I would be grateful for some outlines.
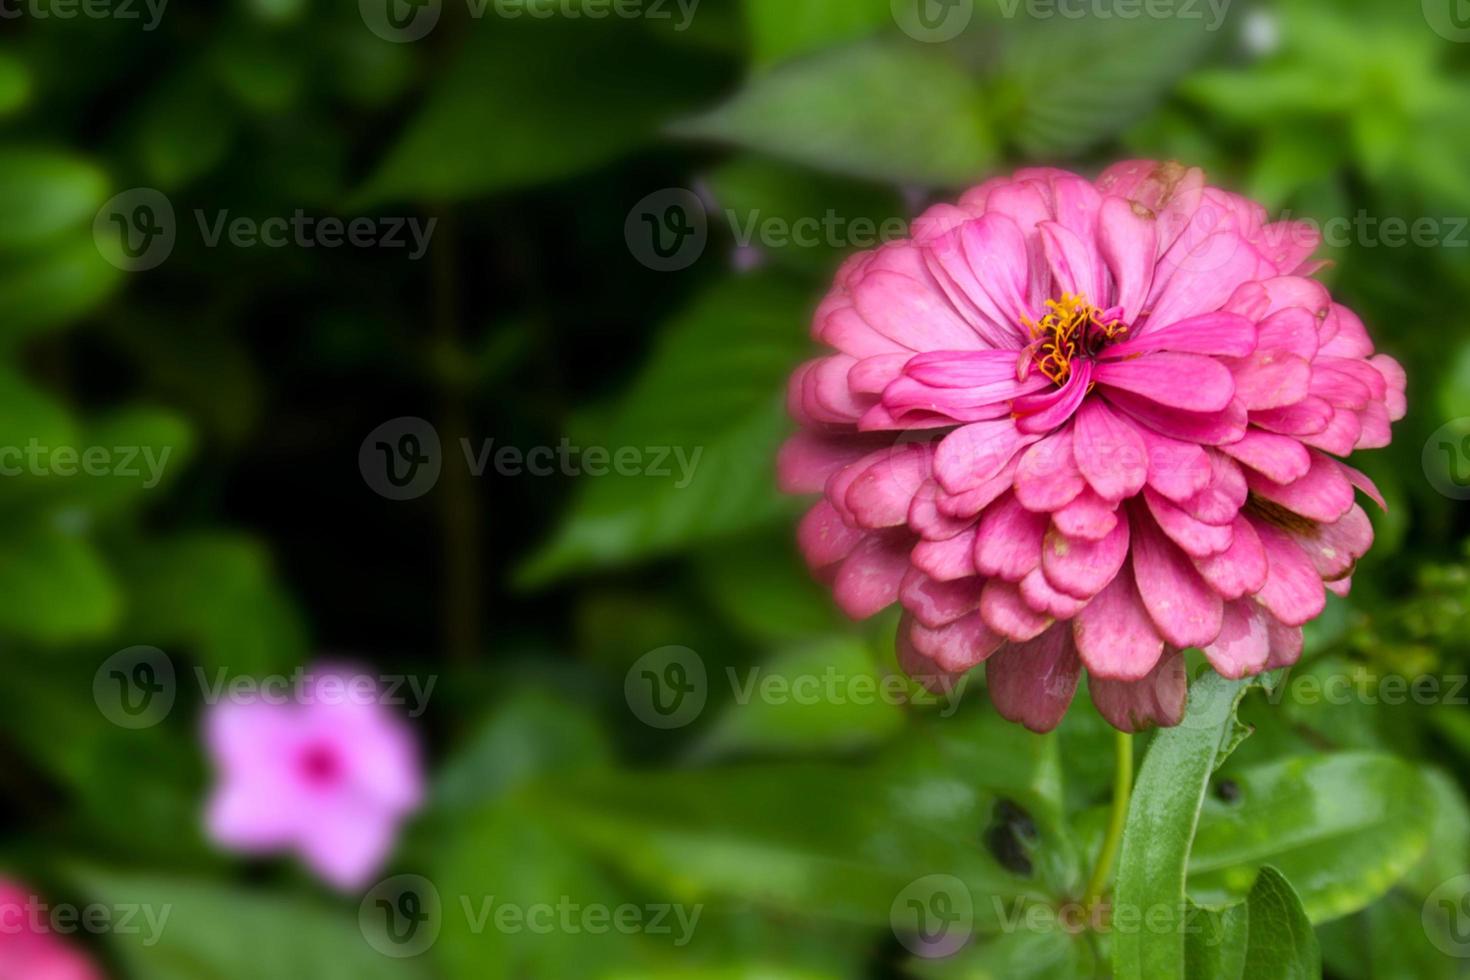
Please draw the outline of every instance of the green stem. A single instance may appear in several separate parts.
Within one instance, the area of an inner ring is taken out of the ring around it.
[[[1115,770],[1114,789],[1109,826],[1095,868],[1086,888],[1082,902],[1084,908],[1090,910],[1096,906],[1104,891],[1120,846],[1127,818],[1133,778],[1133,751],[1131,734],[1118,731],[1115,735]]]

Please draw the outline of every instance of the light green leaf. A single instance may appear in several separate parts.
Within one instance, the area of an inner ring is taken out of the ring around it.
[[[1013,27],[1003,57],[1001,74],[1007,133],[1025,153],[1042,158],[1074,155],[1123,131],[1161,101],[1178,78],[1199,62],[1201,54],[1215,36],[1207,30],[1205,20],[1146,16],[1134,18],[1053,18],[1024,20]]]
[[[67,231],[82,227],[89,228],[96,213],[106,199],[109,183],[107,175],[93,163],[70,153],[38,149],[0,148],[0,250],[30,249]],[[0,87],[3,87],[3,60],[0,60]]]
[[[1248,978],[1269,977],[1279,980],[1318,980],[1321,976],[1321,958],[1317,940],[1299,897],[1285,877],[1274,868],[1268,866],[1262,869],[1247,899],[1249,934],[1244,976]]]
[[[180,878],[145,877],[86,870],[75,876],[92,901],[114,909],[140,907],[134,930],[115,930],[108,935],[112,946],[132,976],[159,980],[253,980],[268,976],[280,980],[421,980],[426,975],[420,961],[386,957],[367,944],[352,914],[277,894],[247,891]]]
[[[1371,753],[1346,753],[1330,756],[1296,757],[1231,773],[1240,795],[1233,803],[1212,797],[1205,800],[1189,866],[1189,894],[1202,904],[1219,904],[1243,897],[1263,864],[1275,866],[1292,881],[1312,922],[1321,922],[1359,910],[1383,894],[1415,865],[1425,851],[1434,811],[1431,788],[1414,767],[1391,756]]]
[[[745,0],[746,17],[752,39],[753,59],[758,65],[774,63],[789,57],[865,36],[893,23],[889,0]]]
[[[1145,759],[1132,797],[1119,862],[1114,908],[1135,916],[1151,913],[1159,924],[1155,929],[1118,931],[1113,942],[1114,972],[1120,980],[1166,980],[1185,976],[1185,934],[1183,930],[1186,867],[1208,781],[1219,760],[1222,745],[1235,738],[1235,709],[1251,682],[1228,680],[1210,671],[1191,685],[1189,709],[1181,725],[1156,734]]]
[[[822,52],[754,77],[730,101],[701,116],[679,123],[673,130],[679,135],[732,143],[825,170],[885,180],[957,185],[978,181],[995,156],[978,83],[933,50],[892,42],[868,42]]]
[[[1189,902],[1185,923],[1185,975],[1192,980],[1246,980],[1245,972],[1250,923],[1247,903],[1241,903],[1218,909],[1204,908]]]
[[[729,668],[735,696],[700,745],[700,754],[720,754],[733,751],[781,752],[849,751],[884,742],[903,728],[902,704],[909,701],[911,684],[901,675],[882,675],[865,644],[853,636],[817,642],[772,658],[768,663],[743,669]]]
[[[0,309],[5,313],[0,319],[0,345],[11,345],[40,331],[65,324],[86,314],[108,297],[121,281],[122,272],[103,258],[94,242],[90,227],[82,234],[66,237],[48,247],[27,253],[26,257],[0,267]]]
[[[307,634],[298,609],[275,578],[269,557],[261,546],[248,538],[222,533],[189,535],[164,542],[138,543],[119,558],[131,588],[127,634],[166,648],[170,644],[190,644],[199,664],[212,673],[223,668],[232,676],[284,671],[304,661],[308,652]]]
[[[25,637],[47,644],[101,636],[116,624],[122,603],[117,584],[90,541],[49,524],[15,532],[8,532],[0,545],[0,634]]]
[[[629,563],[758,526],[795,508],[775,491],[774,458],[783,436],[788,430],[782,395],[784,380],[808,348],[804,324],[810,299],[802,290],[772,277],[728,280],[712,288],[664,330],[662,339],[643,373],[616,410],[605,443],[611,449],[639,448],[649,469],[660,452],[661,474],[582,476],[583,488],[563,526],[522,571],[522,581],[535,585],[578,570]]]
[[[558,20],[533,22],[523,19],[477,24],[452,63],[440,73],[432,91],[357,196],[357,207],[368,207],[396,200],[460,200],[565,177],[602,164],[634,148],[686,104],[696,86],[667,84],[684,70],[682,61],[656,45],[648,32],[625,21]]]
[[[25,107],[31,97],[33,89],[33,80],[29,69],[22,61],[5,54],[0,54],[0,117],[13,113]]]

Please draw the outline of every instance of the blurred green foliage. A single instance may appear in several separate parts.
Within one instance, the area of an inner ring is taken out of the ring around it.
[[[1392,504],[1352,592],[1313,627],[1303,664],[1239,706],[1251,736],[1217,759],[1218,740],[1148,779],[1200,820],[1172,845],[1189,918],[1227,939],[1177,948],[1193,976],[1329,976],[1363,978],[1466,976],[1443,942],[1463,922],[1431,898],[1470,868],[1469,566],[1461,436],[1470,433],[1470,46],[1438,33],[1425,5],[1395,0],[1292,0],[1176,5],[1200,16],[1119,16],[1124,7],[980,0],[966,29],[939,44],[906,37],[888,0],[702,0],[691,16],[592,19],[573,1],[514,18],[445,0],[436,29],[415,44],[375,36],[354,4],[237,0],[206,8],[169,6],[153,31],[124,18],[7,18],[0,48],[0,447],[142,447],[169,454],[160,478],[29,469],[0,481],[0,654],[7,668],[4,868],[74,902],[172,904],[176,921],[157,946],[120,933],[87,940],[117,977],[753,978],[1109,976],[1111,931],[1015,927],[1020,913],[1075,904],[1096,856],[1108,803],[1111,736],[1081,696],[1059,733],[1035,737],[994,717],[978,677],[955,699],[920,695],[895,674],[892,616],[858,628],[840,621],[793,554],[794,505],[772,486],[785,376],[810,348],[805,323],[864,218],[876,227],[1014,166],[1047,161],[1090,172],[1123,155],[1189,160],[1283,215],[1349,223],[1322,276],[1409,371],[1411,412],[1390,447],[1361,461]],[[201,835],[196,669],[261,676],[337,651],[441,681],[422,720],[436,790],[387,871],[426,875],[445,901],[442,935],[422,958],[398,960],[374,953],[357,927],[357,899],[330,896],[286,861],[249,866],[211,851]],[[466,479],[459,439],[699,449],[690,484],[639,476]],[[423,262],[386,249],[209,247],[201,229],[218,215],[288,218],[296,214],[438,221]],[[478,928],[464,910],[493,895],[503,903],[678,904],[703,910],[687,946],[653,932],[551,934]],[[132,732],[112,725],[92,701],[93,672],[114,651],[140,643],[166,648],[184,674],[179,705],[161,726]],[[354,465],[361,439],[386,418],[429,417],[444,440],[445,477],[431,495],[407,504],[374,496]],[[694,188],[708,200],[708,244],[687,269],[663,274],[642,264],[623,233],[633,204],[665,188]],[[642,654],[673,644],[698,651],[710,701],[687,728],[649,728],[628,707],[624,678]],[[916,958],[893,928],[896,898],[931,875],[955,875],[974,897],[972,938],[949,959]],[[174,209],[177,243],[159,268],[125,273],[98,248],[108,199],[139,186],[163,191]],[[797,686],[830,673],[904,692],[897,702],[743,697],[746,682]],[[808,245],[742,239],[741,228],[835,215],[841,232]],[[1356,216],[1436,221],[1434,242],[1394,245]],[[1439,682],[1426,702],[1385,696],[1390,678]]]

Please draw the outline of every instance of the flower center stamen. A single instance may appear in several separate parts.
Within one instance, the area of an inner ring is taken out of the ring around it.
[[[1047,300],[1048,313],[1038,322],[1023,315],[1022,320],[1034,339],[1026,349],[1030,358],[1023,357],[1019,368],[1023,378],[1029,364],[1034,364],[1039,371],[1059,386],[1070,378],[1072,361],[1079,357],[1092,357],[1108,344],[1122,337],[1129,329],[1114,311],[1102,312],[1081,295],[1067,293],[1059,300]]]

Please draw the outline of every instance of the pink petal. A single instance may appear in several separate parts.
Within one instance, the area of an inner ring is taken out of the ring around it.
[[[1321,578],[1310,560],[1302,550],[1288,535],[1264,521],[1256,521],[1255,526],[1267,553],[1269,572],[1265,585],[1256,594],[1255,599],[1267,608],[1276,619],[1288,626],[1300,626],[1319,615],[1325,607],[1325,592]]]
[[[1171,645],[1179,647],[1201,646],[1213,640],[1220,630],[1223,604],[1221,599],[1198,574],[1184,553],[1165,536],[1145,510],[1135,508],[1130,513],[1130,521],[1133,525],[1133,569],[1139,594],[1160,635]]]
[[[1187,554],[1192,558],[1199,559],[1222,553],[1229,549],[1233,540],[1232,524],[1208,524],[1195,518],[1156,493],[1150,490],[1145,492],[1144,498],[1151,514],[1165,534]]]
[[[1137,494],[1144,484],[1148,473],[1149,461],[1148,450],[1136,426],[1120,418],[1101,399],[1089,399],[1078,411],[1073,431],[1073,452],[1077,467],[1099,497],[1115,502]]]
[[[1022,724],[1034,732],[1043,733],[1054,729],[1064,716],[1074,696],[1080,673],[1080,665],[1068,625],[1060,624],[1027,642],[1011,643],[996,654],[987,665],[986,675],[989,692],[998,713],[1008,720]]]
[[[1218,638],[1202,648],[1205,655],[1217,672],[1227,678],[1236,679],[1257,674],[1265,668],[1269,658],[1269,637],[1265,614],[1255,602],[1249,599],[1239,599],[1225,604],[1221,628]]]
[[[1298,306],[1278,310],[1260,322],[1258,329],[1258,350],[1262,352],[1276,352],[1295,355],[1309,362],[1317,356],[1319,346],[1318,335],[1319,318],[1312,311]]]
[[[1188,500],[1178,503],[1181,508],[1196,519],[1208,524],[1225,525],[1231,523],[1248,498],[1248,484],[1245,474],[1238,465],[1219,451],[1211,451],[1209,455],[1211,466],[1211,480],[1207,488]]]
[[[1059,532],[1068,538],[1095,541],[1106,537],[1118,523],[1117,505],[1101,498],[1090,489],[1085,489],[1071,502],[1052,514],[1053,523]]]
[[[1037,568],[1028,573],[1019,583],[1022,598],[1033,610],[1060,620],[1067,620],[1076,616],[1087,604],[1087,600],[1075,598],[1057,590],[1049,583],[1041,569]]]
[[[1151,286],[1157,245],[1157,226],[1152,212],[1123,198],[1110,196],[1104,199],[1099,214],[1098,244],[1100,252],[1111,272],[1116,288],[1112,304],[1122,308],[1124,321],[1131,323],[1137,318]]]
[[[1290,535],[1307,556],[1322,579],[1329,582],[1350,576],[1358,559],[1367,553],[1374,540],[1374,530],[1366,512],[1355,503],[1343,518],[1333,524],[1316,524],[1309,528],[1290,530]]]
[[[1019,430],[1027,433],[1042,434],[1050,432],[1065,424],[1077,411],[1091,389],[1094,367],[1092,361],[1074,361],[1070,375],[1063,387],[1017,398],[1011,407]]]
[[[1207,445],[1217,445],[1237,441],[1246,431],[1247,413],[1242,403],[1233,400],[1225,410],[1213,413],[1199,413],[1168,408],[1148,398],[1117,389],[1108,389],[1106,397],[1112,406],[1164,436],[1184,441]]]
[[[1056,222],[1044,222],[1039,225],[1046,257],[1060,293],[1080,295],[1101,303],[1103,296],[1102,283],[1098,280],[1099,262],[1095,250],[1074,232]]]
[[[1008,496],[985,510],[980,522],[975,557],[976,568],[983,575],[1000,577],[1010,581],[1018,581],[1040,564],[1042,540],[1049,523],[1048,516],[1027,510],[1012,496]]]
[[[818,503],[806,513],[798,524],[797,533],[798,545],[810,568],[820,569],[844,560],[865,536],[863,532],[846,524],[836,510],[824,499]]]
[[[1038,437],[1022,435],[1009,418],[966,425],[952,432],[942,440],[936,450],[934,462],[935,474],[942,486],[951,493],[961,493],[984,482],[997,474],[1020,449],[1034,441]]]
[[[1100,676],[1089,668],[1088,685],[1091,698],[1099,713],[1114,727],[1123,732],[1138,733],[1153,727],[1173,727],[1183,720],[1188,698],[1187,676],[1183,657],[1177,654],[1161,657],[1148,677],[1135,681],[1119,681]]]
[[[911,623],[909,634],[915,648],[947,672],[960,673],[968,670],[987,659],[1006,642],[1005,637],[996,634],[986,626],[978,612],[973,612],[958,620],[938,628],[931,629],[918,622]]]
[[[1130,682],[1145,677],[1154,669],[1162,653],[1163,642],[1147,613],[1135,586],[1132,574],[1119,574],[1087,606],[1073,622],[1074,642],[1091,675]]]
[[[821,492],[831,474],[856,461],[876,448],[873,444],[849,436],[827,437],[808,431],[799,431],[788,439],[779,452],[777,470],[780,489],[786,493],[798,494]]]
[[[1105,537],[1097,541],[1075,540],[1067,538],[1054,529],[1047,532],[1041,552],[1042,568],[1050,584],[1055,588],[1078,599],[1086,599],[1098,594],[1116,577],[1127,555],[1130,537],[1129,521],[1119,520],[1115,528]]]
[[[1252,429],[1238,442],[1220,447],[1220,451],[1243,463],[1277,483],[1290,483],[1306,475],[1311,466],[1311,456],[1298,440],[1285,436]]]
[[[1255,324],[1240,314],[1227,312],[1214,312],[1195,316],[1105,349],[1102,355],[1105,359],[1115,359],[1164,350],[1202,355],[1243,357],[1252,354],[1257,349],[1257,330]]]
[[[1233,363],[1230,369],[1234,382],[1236,395],[1245,405],[1248,410],[1255,411],[1281,408],[1298,403],[1309,396],[1312,373],[1310,364],[1304,359],[1294,354],[1263,349],[1248,358]]]
[[[1293,665],[1298,661],[1304,647],[1304,638],[1302,628],[1285,626],[1268,615],[1267,620],[1270,650],[1270,657],[1266,669],[1274,670]]]
[[[1099,384],[1130,392],[1164,406],[1199,413],[1219,412],[1230,406],[1236,387],[1230,371],[1217,361],[1207,356],[1166,351],[1159,351],[1132,359],[1099,361],[1093,375]]]
[[[1258,278],[1263,266],[1262,258],[1253,246],[1237,233],[1226,231],[1209,235],[1187,252],[1183,252],[1184,238],[1160,262],[1149,304],[1151,311],[1144,332],[1163,328],[1194,315],[1218,311],[1242,283]],[[1160,286],[1161,272],[1167,275]],[[1172,276],[1167,274],[1173,266]]]
[[[1193,497],[1208,486],[1212,479],[1212,469],[1209,457],[1199,445],[1169,438],[1146,428],[1140,428],[1139,433],[1145,443],[1148,455],[1148,485],[1169,499],[1179,502]]]
[[[1353,505],[1355,499],[1352,485],[1340,469],[1338,462],[1320,453],[1313,452],[1310,467],[1307,474],[1289,484],[1276,483],[1254,472],[1247,472],[1247,482],[1252,492],[1297,514],[1322,523],[1333,523],[1343,516]]]
[[[1030,640],[1044,632],[1053,621],[1051,617],[1038,613],[1025,602],[1018,585],[999,579],[989,579],[982,593],[980,612],[985,622],[992,630],[1014,640],[1023,641]]]
[[[900,586],[900,601],[919,623],[932,629],[946,625],[967,615],[978,608],[983,582],[977,578],[960,579],[947,582],[939,582],[930,578],[917,568],[910,567]]]
[[[1393,358],[1383,353],[1369,359],[1369,363],[1383,375],[1387,384],[1386,403],[1391,420],[1396,421],[1402,419],[1408,410],[1405,396],[1406,384],[1406,374],[1402,366]]]
[[[1014,482],[1016,499],[1029,510],[1048,513],[1064,506],[1078,496],[1086,485],[1073,457],[1073,439],[1070,427],[1058,430],[1033,445],[1023,454],[1017,467]]]
[[[934,286],[894,272],[882,270],[868,273],[853,289],[853,299],[856,310],[874,329],[898,343],[917,351],[975,349],[981,346],[975,331],[960,317],[943,292]]]
[[[978,526],[973,526],[951,538],[938,541],[921,541],[914,545],[910,554],[911,563],[935,581],[946,582],[973,577],[976,573],[973,557]]]
[[[1265,550],[1251,522],[1242,515],[1237,515],[1231,525],[1232,539],[1230,546],[1226,551],[1208,557],[1195,559],[1195,567],[1210,586],[1225,599],[1230,600],[1253,594],[1261,589],[1267,579],[1268,565]]]
[[[919,684],[932,694],[939,696],[947,696],[953,692],[960,680],[961,675],[943,670],[934,660],[918,650],[912,639],[912,631],[917,624],[905,616],[900,622],[896,638],[896,657],[900,668],[910,679]]]
[[[929,480],[931,473],[931,448],[920,444],[899,444],[882,459],[866,468],[849,486],[844,497],[847,511],[861,527],[878,529],[905,524],[914,497]]]
[[[860,620],[871,616],[897,601],[899,587],[908,568],[908,550],[904,541],[889,535],[869,535],[855,547],[851,554],[842,562],[833,585],[835,599],[840,608],[853,619]]]

